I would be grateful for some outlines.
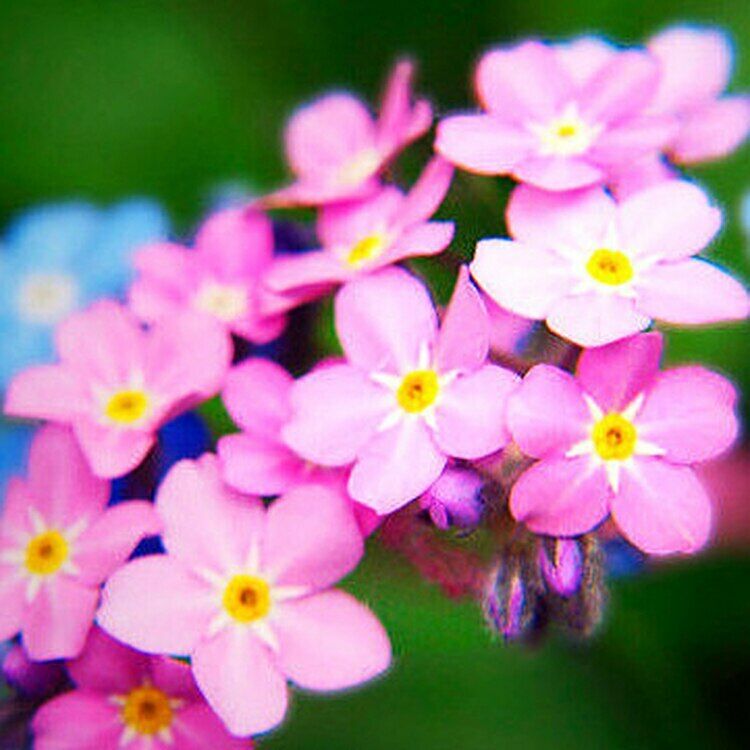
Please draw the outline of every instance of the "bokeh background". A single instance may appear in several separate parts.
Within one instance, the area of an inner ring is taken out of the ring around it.
[[[675,20],[725,26],[737,44],[734,90],[750,88],[750,4],[736,0],[569,0],[543,3],[524,0],[126,0],[7,0],[0,4],[0,219],[37,202],[75,197],[107,202],[132,194],[151,195],[166,205],[179,232],[189,232],[205,209],[211,187],[235,179],[261,191],[283,180],[281,124],[297,104],[328,88],[349,88],[375,99],[390,63],[407,52],[420,62],[419,86],[442,112],[470,105],[469,75],[476,56],[487,46],[529,34],[557,39],[592,31],[624,43],[636,43]],[[260,745],[276,749],[405,750],[579,748],[741,748],[750,746],[750,556],[736,545],[720,545],[697,562],[665,564],[646,574],[614,581],[606,625],[592,642],[574,645],[558,637],[532,651],[506,646],[489,636],[475,607],[449,602],[384,553],[372,555],[350,585],[377,610],[392,635],[398,657],[391,675],[376,684],[343,698],[298,697],[286,726]],[[739,221],[740,198],[750,187],[748,148],[724,162],[691,171],[726,209],[726,225],[713,256],[750,279],[747,249]],[[745,326],[670,334],[669,356],[673,361],[702,360],[732,375],[750,394],[750,353]],[[460,245],[468,253],[475,238],[501,232],[503,188],[491,180],[463,177],[456,182],[445,212],[461,219]]]

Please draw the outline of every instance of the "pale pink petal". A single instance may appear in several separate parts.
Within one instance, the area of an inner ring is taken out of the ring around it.
[[[151,656],[148,663],[150,679],[154,685],[165,691],[168,695],[192,702],[204,701],[195,683],[190,666],[183,661],[169,656]]]
[[[97,586],[125,562],[141,540],[147,537],[158,535],[162,530],[162,522],[151,503],[135,500],[122,503],[108,509],[76,540],[73,561],[80,571],[79,579],[88,585]]]
[[[8,386],[4,404],[4,413],[10,416],[42,419],[60,422],[69,422],[74,416],[83,412],[88,408],[89,402],[79,378],[71,371],[60,365],[41,365],[26,369],[16,375]]]
[[[520,386],[509,398],[507,414],[508,425],[514,439],[524,453],[539,458],[564,454],[571,446],[585,438],[591,418],[585,403],[580,387],[572,375],[558,368],[542,364],[534,367],[526,374]]]
[[[591,188],[570,193],[556,193],[544,191],[530,186],[520,185],[512,191],[507,211],[508,228],[514,239],[542,248],[554,249],[561,246],[567,248],[584,248],[599,247],[604,241],[608,226],[614,219],[616,210],[615,203],[602,188]]]
[[[123,732],[123,727],[118,707],[108,701],[106,696],[83,690],[74,690],[58,696],[44,704],[36,713],[31,726],[34,736],[34,750],[118,750]]]
[[[576,282],[575,274],[570,264],[552,252],[524,243],[500,239],[481,240],[477,245],[475,256],[470,266],[472,275],[484,292],[503,308],[521,316],[534,319],[543,319],[570,290]]]
[[[265,512],[260,499],[238,494],[222,482],[217,457],[206,453],[199,461],[182,460],[173,467],[162,482],[157,493],[156,508],[164,523],[165,529],[162,535],[165,548],[185,565],[205,568],[221,572],[243,566],[252,548],[259,547],[265,523]]]
[[[691,463],[713,458],[728,449],[736,438],[739,428],[735,409],[738,395],[732,383],[721,376],[697,365],[672,369],[658,374],[637,417],[638,436],[666,450],[666,459],[680,463]]]
[[[341,261],[331,253],[323,250],[276,257],[264,276],[264,283],[272,290],[279,293],[294,292],[301,290],[312,290],[311,297],[322,296],[332,287],[348,278],[351,274]]]
[[[81,653],[92,625],[99,600],[99,592],[97,588],[87,588],[63,573],[43,584],[33,601],[27,608],[23,618],[22,635],[24,647],[32,660],[42,661],[76,657]]]
[[[268,511],[262,569],[278,586],[301,586],[317,589],[325,588],[337,582],[356,567],[364,552],[362,535],[352,512],[351,504],[343,494],[323,485],[307,485],[292,490],[272,504]]]
[[[633,160],[629,160],[624,164],[618,165],[611,170],[611,190],[618,201],[623,202],[628,198],[643,190],[665,181],[679,179],[679,174],[674,168],[670,166],[661,154],[652,154]]]
[[[658,264],[644,273],[635,286],[639,296],[638,305],[641,310],[653,318],[676,324],[703,324],[746,319],[750,313],[750,297],[741,282],[708,261],[700,259]]]
[[[211,639],[202,641],[193,655],[192,662],[196,682],[210,705],[219,716],[232,734],[243,736],[265,732],[282,722],[286,711],[288,699],[286,682],[268,648],[256,638],[252,631],[244,628],[229,627],[224,629]]]
[[[435,310],[427,289],[418,279],[401,269],[389,268],[348,283],[337,295],[335,301],[335,317],[336,329],[344,351],[352,364],[369,371],[384,370],[402,372],[413,369],[418,364],[420,351],[425,346],[431,346],[435,337],[437,326]]]
[[[579,87],[586,83],[617,53],[617,49],[601,38],[585,36],[560,44],[554,45],[555,53],[558,60],[564,67],[575,83]]]
[[[618,215],[619,240],[623,248],[636,255],[668,259],[680,259],[694,254],[705,248],[721,227],[722,219],[720,210],[712,206],[706,193],[697,186],[685,181],[672,180],[658,184],[632,196],[619,206]]]
[[[495,452],[509,442],[510,437],[506,424],[507,401],[510,395],[518,386],[520,378],[508,370],[492,365],[486,365],[477,371],[458,379],[444,389],[435,412],[436,429],[435,439],[441,450],[451,456],[464,459],[477,459]]]
[[[438,124],[435,145],[436,151],[452,163],[469,171],[484,174],[507,174],[520,162],[532,154],[536,146],[536,139],[529,131],[493,115],[458,115],[445,118]]]
[[[603,183],[606,173],[594,163],[584,158],[559,156],[537,156],[520,161],[512,169],[513,176],[518,180],[549,191],[569,191]]]
[[[347,365],[332,365],[308,374],[295,383],[291,396],[293,416],[282,432],[285,443],[297,453],[312,462],[326,466],[345,465],[351,463],[370,439],[390,409],[395,406],[395,400],[388,390],[375,384],[367,375]]]
[[[648,154],[656,155],[658,151],[666,147],[679,131],[678,120],[668,116],[642,116],[634,118],[630,118],[619,124],[609,128],[600,135],[586,155],[592,162],[609,170],[627,165],[633,160]]]
[[[679,134],[671,146],[671,154],[676,162],[687,164],[724,157],[740,146],[746,138],[750,129],[750,96],[730,96],[703,106],[688,115]]]
[[[531,332],[535,325],[533,321],[510,312],[501,307],[487,295],[483,293],[482,297],[488,313],[490,329],[490,349],[496,354],[505,354],[517,352]]]
[[[452,370],[473,371],[485,363],[489,348],[489,322],[486,309],[479,293],[470,281],[468,267],[463,265],[460,269],[452,297],[444,315],[436,344],[434,359],[439,370],[444,373]]]
[[[443,251],[452,241],[455,229],[453,222],[432,221],[415,225],[405,230],[398,238],[393,245],[379,260],[381,265],[395,263],[403,259],[414,257],[419,257],[435,255]]]
[[[516,519],[524,523],[532,532],[554,536],[576,536],[590,531],[605,519],[608,513],[608,500],[610,492],[604,469],[592,464],[589,456],[571,459],[555,458],[542,460],[523,473],[511,490],[510,509]]]
[[[638,311],[632,299],[598,292],[588,292],[575,296],[568,297],[555,303],[546,318],[547,325],[555,333],[583,347],[601,346],[635,334],[646,329],[651,322],[649,318]]]
[[[340,690],[358,685],[375,677],[387,669],[391,660],[391,650],[387,633],[371,611],[345,592],[332,590],[301,599],[281,603],[275,616],[274,627],[280,646],[280,665],[286,676],[302,688],[319,691]]]
[[[691,468],[671,465],[663,460],[651,458],[639,458],[631,469],[622,472],[619,490],[611,501],[612,514],[615,521],[628,540],[648,554],[659,555],[696,552],[706,544],[712,528],[712,511],[710,499]]]
[[[398,215],[398,221],[401,226],[408,226],[428,219],[437,211],[449,190],[454,171],[452,164],[437,155],[431,159],[414,185],[404,199]]]
[[[604,412],[622,410],[650,386],[658,372],[663,348],[663,337],[659,332],[641,334],[603,347],[585,350],[579,359],[576,371],[577,378],[584,391],[593,398]]]
[[[475,76],[477,95],[485,108],[508,119],[524,122],[530,118],[543,121],[552,117],[573,95],[573,84],[566,71],[559,63],[554,49],[540,42],[527,41],[510,48],[493,50],[483,55],[478,64]]]
[[[31,530],[29,511],[29,507],[37,507],[37,498],[25,479],[17,476],[8,478],[2,509],[2,515],[0,519],[0,544],[9,542],[12,546],[17,543],[17,539]]]
[[[426,100],[418,100],[411,106],[411,90],[414,66],[410,60],[401,60],[395,66],[386,85],[377,126],[378,141],[382,147],[391,150],[420,136],[429,129],[432,119],[432,109]]]
[[[430,430],[421,419],[407,419],[396,426],[378,433],[364,448],[352,470],[347,488],[352,498],[382,515],[393,511],[420,495],[438,478],[446,463],[446,458],[436,445]]]
[[[94,474],[99,477],[108,478],[116,478],[125,475],[140,465],[155,442],[155,434],[141,430],[107,426],[88,419],[80,419],[73,426],[77,438]]]
[[[28,583],[24,578],[19,575],[18,565],[11,566],[0,562],[0,640],[4,641],[12,638],[21,631],[26,607],[26,594]]]
[[[192,653],[218,609],[215,593],[209,585],[189,573],[181,563],[169,555],[152,555],[135,559],[116,572],[108,581],[103,591],[102,604],[97,615],[97,622],[105,631],[119,640],[141,651],[159,654],[188,655]]]
[[[251,750],[252,746],[247,739],[232,736],[218,717],[207,704],[201,702],[186,706],[180,710],[178,719],[173,728],[176,746],[180,750],[205,750],[209,748],[213,750]]]

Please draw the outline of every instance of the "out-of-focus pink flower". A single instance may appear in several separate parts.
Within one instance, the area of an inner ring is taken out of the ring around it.
[[[147,245],[136,253],[134,263],[139,275],[130,290],[130,306],[142,320],[151,323],[182,314],[187,309],[210,315],[233,333],[256,343],[267,343],[281,333],[285,323],[283,315],[279,314],[280,302],[261,285],[261,276],[271,263],[273,252],[273,234],[270,220],[263,213],[241,209],[229,209],[214,213],[198,231],[193,250],[169,242]]]
[[[143,501],[130,501],[105,510],[110,492],[109,483],[93,475],[71,432],[60,426],[45,426],[36,435],[30,450],[28,479],[14,478],[10,481],[0,529],[0,641],[22,633],[24,647],[31,658],[40,661],[76,657],[82,649],[99,601],[99,587],[128,557],[142,538],[160,533],[161,524],[150,504]]]
[[[166,657],[151,657],[127,648],[96,628],[91,633],[81,656],[67,666],[77,688],[49,701],[40,708],[32,723],[35,750],[192,750],[251,750],[253,743],[230,735],[204,700],[196,687],[188,665]]]
[[[206,698],[234,735],[247,735],[267,731],[281,722],[287,709],[287,678],[304,689],[327,691],[355,686],[380,674],[391,663],[388,637],[373,613],[345,592],[328,588],[356,567],[363,553],[363,539],[349,508],[340,495],[323,486],[306,485],[289,492],[265,510],[261,500],[235,493],[222,483],[216,458],[208,454],[198,461],[183,461],[176,465],[163,481],[155,504],[165,523],[163,539],[167,554],[142,557],[127,564],[108,581],[98,619],[101,626],[120,640],[148,653],[190,655],[195,680]]]
[[[31,660],[21,644],[13,644],[8,651],[2,663],[2,674],[7,683],[24,696],[36,699],[44,698],[52,694],[62,686],[66,677],[63,662],[59,660],[39,662]]]
[[[410,257],[439,254],[450,243],[454,230],[453,222],[428,220],[441,204],[450,184],[453,167],[438,156],[426,168],[420,179],[407,195],[392,186],[382,187],[366,199],[323,207],[318,223],[318,232],[324,249],[301,254],[278,257],[264,279],[271,290],[280,293],[299,295],[306,300],[322,295],[338,284]]]
[[[392,512],[424,492],[441,474],[448,458],[476,459],[500,449],[509,439],[505,426],[506,399],[519,380],[514,373],[487,363],[489,340],[487,315],[479,295],[463,267],[439,334],[435,310],[425,286],[405,271],[393,268],[348,283],[335,298],[336,328],[348,362],[312,372],[296,382],[292,392],[293,418],[282,431],[287,444],[306,459],[325,466],[353,466],[348,485],[350,496],[381,514]]]
[[[567,65],[562,63],[558,48],[535,41],[529,41],[510,48],[495,49],[485,54],[478,63],[475,81],[477,94],[485,113],[450,116],[438,124],[436,150],[457,166],[477,173],[511,175],[518,180],[547,190],[560,191],[609,182],[614,170],[641,157],[660,152],[675,134],[677,124],[671,116],[646,113],[659,83],[658,63],[645,52],[632,50],[606,56],[606,50],[593,44],[576,52]]]
[[[237,490],[262,496],[276,496],[304,484],[323,484],[343,494],[349,502],[364,534],[368,535],[378,526],[379,518],[372,510],[352,501],[345,489],[348,473],[345,469],[317,466],[305,460],[290,449],[282,439],[282,429],[292,416],[290,395],[295,381],[286,370],[274,362],[253,357],[230,369],[222,396],[227,409],[242,432],[225,436],[219,440],[217,448],[224,480]]]
[[[401,61],[396,65],[387,84],[378,119],[374,120],[365,104],[353,96],[343,93],[334,93],[324,96],[301,108],[292,117],[286,129],[285,140],[287,159],[296,178],[295,182],[263,199],[262,203],[268,206],[316,205],[362,197],[378,188],[377,176],[394,156],[404,147],[427,131],[432,123],[432,111],[428,102],[421,99],[411,104],[411,84],[414,65],[409,61]]]
[[[750,541],[750,451],[745,447],[717,460],[708,462],[699,468],[699,476],[714,498],[716,511],[716,541],[718,545],[740,547],[746,550]]]
[[[640,335],[605,347],[585,351],[578,364],[577,377],[545,364],[533,367],[509,402],[508,422],[515,441],[526,454],[541,460],[521,475],[511,491],[510,511],[534,532],[556,536],[575,536],[592,530],[610,514],[625,537],[648,554],[692,553],[704,545],[712,529],[712,503],[690,465],[718,456],[732,444],[738,431],[735,388],[724,378],[701,367],[682,367],[658,373],[663,338],[658,333]]]
[[[513,193],[508,210],[509,229],[515,240],[491,239],[480,241],[470,271],[484,291],[506,309],[532,319],[544,320],[552,331],[582,346],[600,346],[643,330],[655,319],[677,324],[697,324],[743,319],[748,316],[748,295],[742,284],[706,260],[691,257],[706,247],[721,226],[721,212],[710,205],[708,197],[697,186],[681,181],[670,181],[646,189],[618,204],[600,187],[568,194],[555,194],[520,185]]]
[[[6,414],[70,424],[95,475],[108,478],[121,476],[138,466],[155,442],[156,430],[176,414],[216,394],[221,387],[232,356],[231,340],[224,326],[205,315],[188,312],[162,319],[147,331],[143,330],[131,312],[116,303],[105,301],[95,304],[85,311],[71,315],[57,330],[56,343],[61,363],[30,368],[16,376],[9,386],[5,406]]]

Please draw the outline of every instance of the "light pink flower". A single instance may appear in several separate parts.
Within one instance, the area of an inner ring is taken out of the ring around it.
[[[282,722],[287,706],[287,679],[306,689],[322,691],[345,689],[375,677],[390,665],[390,646],[386,633],[374,615],[347,593],[329,588],[357,565],[363,553],[363,539],[349,508],[340,495],[322,486],[307,485],[288,493],[265,510],[260,499],[237,494],[222,483],[216,458],[208,454],[198,461],[181,461],[170,471],[159,489],[156,504],[165,526],[163,541],[168,554],[138,558],[117,572],[108,582],[98,619],[103,629],[143,652],[191,656],[194,677],[204,696],[234,735],[247,735],[267,731]]]
[[[262,496],[276,496],[304,484],[323,484],[342,494],[350,505],[364,535],[368,535],[378,526],[380,519],[372,510],[351,500],[346,492],[348,473],[345,469],[316,466],[295,453],[282,441],[282,429],[292,416],[291,395],[294,379],[284,368],[272,361],[253,357],[229,370],[222,396],[227,410],[242,432],[223,436],[218,442],[217,449],[224,481],[239,491]]]
[[[550,330],[582,346],[599,346],[644,330],[653,319],[688,325],[742,319],[748,316],[748,294],[739,282],[706,260],[692,257],[709,243],[721,226],[721,214],[698,187],[683,181],[668,181],[640,192],[618,204],[600,187],[568,194],[555,194],[520,185],[512,194],[507,216],[512,240],[492,239],[480,241],[470,270],[482,289],[504,308],[531,319],[545,320]]]
[[[507,396],[517,383],[515,374],[487,363],[489,340],[487,313],[464,267],[439,334],[434,306],[424,285],[403,270],[392,268],[346,284],[335,300],[336,329],[349,362],[310,373],[297,382],[292,392],[293,418],[283,431],[286,442],[304,458],[325,466],[353,466],[348,485],[350,496],[381,514],[391,512],[423,493],[440,475],[449,456],[474,460],[500,449],[508,440],[504,419]]]
[[[718,456],[732,444],[738,431],[735,388],[724,378],[701,367],[681,367],[659,373],[658,369],[663,341],[659,333],[641,335],[604,347],[583,352],[575,376],[546,364],[533,367],[509,402],[508,421],[514,439],[524,453],[540,460],[520,476],[511,492],[510,511],[534,532],[554,536],[575,536],[590,531],[610,515],[627,539],[646,552],[657,555],[694,552],[705,544],[712,528],[712,503],[690,465]]]
[[[147,245],[136,253],[134,262],[138,275],[130,290],[130,306],[141,319],[149,323],[178,315],[187,309],[204,313],[216,319],[231,332],[256,343],[266,343],[280,335],[285,323],[278,300],[260,284],[261,276],[271,263],[274,243],[271,222],[264,214],[244,209],[228,209],[213,214],[197,232],[194,250],[170,242]]]
[[[264,279],[270,289],[279,293],[292,293],[308,300],[326,293],[340,283],[410,257],[438,254],[450,244],[454,231],[453,222],[428,220],[441,204],[450,184],[453,168],[445,161],[438,157],[433,159],[407,196],[393,186],[382,187],[364,200],[326,206],[321,211],[318,223],[318,234],[323,245],[321,250],[277,258]]]
[[[378,185],[376,177],[393,157],[404,147],[427,131],[432,123],[432,111],[428,102],[419,99],[412,107],[410,99],[413,64],[402,60],[396,65],[387,84],[378,119],[374,120],[365,104],[353,96],[343,93],[328,94],[299,109],[292,117],[286,128],[285,139],[287,158],[297,181],[269,196],[262,202],[268,206],[315,205],[361,197],[373,191]]]
[[[138,466],[154,443],[157,429],[176,414],[216,394],[221,386],[232,356],[230,337],[224,327],[207,316],[188,312],[164,318],[146,332],[128,310],[110,300],[95,304],[85,311],[71,315],[56,331],[56,344],[61,363],[30,368],[16,376],[9,386],[5,406],[5,414],[47,420],[71,425],[95,474],[102,477],[121,476]]]
[[[76,688],[49,701],[39,709],[32,723],[34,750],[251,750],[254,743],[230,735],[203,699],[195,685],[188,665],[166,657],[146,656],[118,643],[97,628],[91,632],[82,656],[67,665]]]
[[[60,426],[44,426],[35,436],[30,449],[28,480],[14,478],[10,480],[0,528],[0,641],[21,633],[26,651],[34,661],[75,657],[80,653],[93,620],[99,597],[99,587],[128,557],[142,538],[160,533],[161,524],[150,504],[143,501],[131,501],[106,509],[110,491],[110,483],[93,476],[71,432]]]
[[[623,51],[600,63],[607,54],[592,44],[589,49],[576,50],[576,58],[565,65],[556,47],[530,40],[510,48],[498,48],[487,53],[480,59],[476,72],[476,91],[485,113],[450,116],[438,124],[436,150],[459,167],[478,173],[511,175],[518,180],[549,190],[559,191],[608,182],[613,171],[639,157],[658,153],[674,135],[676,124],[672,117],[645,113],[659,83],[658,64],[647,53],[639,51]]]

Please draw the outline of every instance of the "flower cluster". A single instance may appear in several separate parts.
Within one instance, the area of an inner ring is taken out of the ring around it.
[[[13,376],[5,395],[6,416],[43,421],[32,442],[26,476],[9,481],[0,530],[0,639],[17,639],[4,661],[7,681],[42,705],[30,724],[36,750],[91,748],[239,748],[283,722],[293,686],[320,693],[351,688],[383,674],[392,662],[389,638],[373,611],[336,585],[360,564],[370,534],[451,595],[476,600],[490,627],[507,639],[527,638],[554,624],[584,635],[597,627],[606,597],[605,546],[617,542],[648,556],[695,553],[707,544],[713,527],[712,502],[695,467],[729,449],[738,434],[735,387],[723,376],[696,365],[660,370],[664,336],[654,324],[691,325],[746,319],[750,302],[743,284],[701,256],[721,228],[722,216],[705,191],[676,171],[679,166],[725,155],[739,145],[750,127],[749,98],[723,95],[731,60],[725,39],[715,31],[675,27],[637,49],[621,50],[589,37],[554,46],[534,41],[488,51],[478,62],[474,81],[483,112],[447,116],[438,123],[434,155],[408,191],[393,184],[390,166],[406,146],[430,130],[433,108],[412,96],[412,64],[400,61],[388,81],[377,119],[353,95],[329,94],[299,109],[285,131],[292,184],[244,206],[219,209],[206,218],[190,246],[146,236],[133,258],[134,278],[123,301],[108,297],[62,314],[62,286],[22,292],[29,311],[55,313],[54,356]],[[457,168],[517,180],[506,211],[509,238],[481,239],[469,264],[451,249],[455,222],[436,218]],[[290,207],[316,210],[315,241],[304,253],[284,247],[269,211]],[[215,449],[167,448],[164,435],[188,429],[175,419],[194,410],[214,427]],[[410,260],[434,256],[456,275],[451,299],[441,308]],[[331,299],[338,349],[323,351],[303,323]],[[234,426],[216,429],[220,401]],[[25,242],[45,245],[51,237],[26,233]]]

